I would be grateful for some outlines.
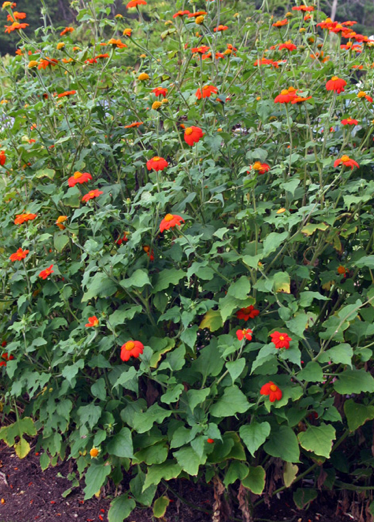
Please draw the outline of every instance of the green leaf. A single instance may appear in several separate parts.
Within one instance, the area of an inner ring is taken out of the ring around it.
[[[322,382],[324,379],[322,369],[318,363],[314,361],[310,361],[298,374],[297,376],[299,380],[307,382]]]
[[[266,472],[262,466],[255,467],[251,466],[249,468],[249,472],[246,478],[242,481],[242,485],[256,495],[260,495],[263,491],[265,487],[265,482]]]
[[[136,314],[142,312],[142,307],[139,305],[132,306],[126,305],[121,307],[108,317],[108,320],[111,326],[114,327],[120,324],[123,324],[127,320],[133,319]]]
[[[334,389],[340,394],[344,395],[353,394],[353,393],[358,394],[362,392],[374,393],[374,379],[371,374],[362,369],[359,370],[355,369],[352,370],[347,370],[339,374],[337,381],[334,382]]]
[[[182,469],[192,476],[197,476],[200,464],[204,464],[206,460],[206,455],[201,458],[191,446],[186,446],[175,452],[173,455]]]
[[[312,501],[317,498],[317,491],[314,489],[310,488],[299,488],[294,492],[293,497],[293,499],[296,505],[299,509],[302,509],[308,504]]]
[[[329,228],[329,226],[323,223],[318,223],[320,224],[309,224],[302,228],[301,233],[305,234],[306,236],[310,236],[316,232],[316,230],[325,231]]]
[[[233,386],[225,388],[223,396],[210,408],[210,414],[216,417],[230,417],[238,413],[243,413],[248,410],[249,406],[248,401],[246,397],[239,389],[235,384]]]
[[[141,269],[137,269],[130,277],[121,281],[120,280],[120,284],[124,289],[135,288],[141,288],[146,285],[150,285],[151,283],[148,276],[147,272]]]
[[[357,429],[368,421],[374,419],[374,405],[367,405],[355,402],[351,399],[344,402],[344,411],[347,418],[348,426],[349,430],[352,432],[356,431]]]
[[[125,458],[132,458],[133,454],[133,446],[131,434],[130,429],[123,427],[120,432],[115,435],[107,444],[107,451],[111,454],[117,457]]]
[[[293,333],[302,338],[304,338],[304,331],[306,330],[309,318],[307,314],[303,312],[300,312],[295,315],[295,317],[287,321],[286,320],[286,325],[289,330]]]
[[[145,474],[138,467],[138,472],[134,478],[130,482],[130,489],[136,501],[148,507],[152,504],[153,499],[157,489],[157,485],[152,485],[144,491],[142,491],[143,489],[145,478]]]
[[[226,488],[231,484],[233,484],[237,479],[242,480],[246,478],[249,472],[249,469],[247,465],[241,462],[237,461],[232,461],[225,475],[224,481],[223,481]]]
[[[362,268],[374,269],[374,255],[369,255],[371,256],[364,256],[355,262],[357,263],[355,263],[357,267]]]
[[[53,179],[55,174],[55,170],[47,168],[43,169],[42,169],[35,172],[35,177],[39,179],[45,177],[49,178],[51,180]]]
[[[266,422],[259,423],[255,421],[250,424],[244,425],[240,427],[239,432],[240,436],[244,442],[252,456],[254,456],[257,450],[266,440],[270,433],[270,423]]]
[[[54,235],[54,247],[57,251],[62,252],[65,247],[69,242],[69,238],[66,234],[56,233]]]
[[[223,326],[222,318],[219,310],[209,310],[205,315],[199,326],[199,330],[200,329],[208,328],[211,332],[213,332],[217,330]]]
[[[153,485],[158,485],[162,479],[169,480],[176,478],[181,473],[182,469],[180,465],[173,460],[169,460],[159,465],[155,465],[148,468],[146,477],[143,488],[143,492],[149,487]]]
[[[231,296],[235,298],[243,300],[246,299],[250,291],[251,287],[249,278],[245,276],[241,276],[237,281],[230,285],[229,289],[228,287],[227,295]]]
[[[144,433],[150,430],[156,422],[161,424],[164,420],[172,414],[172,411],[166,410],[162,408],[157,404],[154,404],[145,412],[137,414],[134,418],[133,427],[137,433]]]
[[[232,383],[234,383],[236,379],[240,376],[244,369],[246,364],[246,362],[245,358],[241,358],[234,361],[228,362],[227,361],[226,366],[232,380]]]
[[[309,307],[314,299],[321,300],[331,300],[326,296],[324,296],[318,292],[310,291],[305,291],[300,293],[300,297],[299,304],[300,307],[305,308]]]
[[[162,464],[167,458],[168,454],[168,448],[163,440],[160,442],[153,445],[143,449],[135,453],[132,463],[133,465],[144,462],[148,465],[158,464]]]
[[[184,386],[181,384],[177,384],[176,386],[168,388],[166,392],[166,393],[161,396],[161,402],[168,404],[170,404],[178,401],[181,394],[184,390]]]
[[[42,471],[44,471],[49,467],[50,463],[50,458],[47,452],[46,451],[40,455],[40,464]]]
[[[299,469],[297,465],[287,462],[286,462],[283,467],[283,477],[284,483],[287,488],[293,483],[295,479]]]
[[[14,446],[16,437],[20,437],[24,434],[31,436],[35,436],[37,432],[34,423],[32,419],[28,417],[23,417],[25,418],[20,419],[12,424],[0,428],[0,440],[2,440],[9,446]]]
[[[154,502],[153,509],[153,515],[157,518],[162,518],[165,514],[170,501],[166,496],[162,496],[164,497],[160,497]]]
[[[91,387],[91,392],[93,396],[98,398],[101,400],[105,400],[106,398],[106,386],[104,378],[101,378],[94,382],[94,383]]]
[[[111,472],[111,466],[109,465],[92,463],[88,469],[85,476],[85,480],[86,486],[84,490],[85,495],[84,500],[87,500],[91,498],[98,492],[105,482],[106,478]]]
[[[254,297],[249,297],[244,300],[240,299],[228,294],[224,297],[219,299],[219,307],[223,323],[232,315],[232,312],[236,309],[246,307],[250,305],[255,303]]]
[[[271,456],[280,458],[286,462],[297,463],[299,462],[299,447],[296,435],[295,434],[292,429],[287,426],[281,426],[276,429],[272,429],[270,440],[265,444],[264,449]]]
[[[22,459],[26,457],[27,456],[31,449],[29,442],[28,442],[21,436],[19,440],[14,446],[15,451],[18,457],[18,458]]]
[[[289,294],[290,292],[290,277],[288,273],[286,272],[279,272],[273,275],[273,288],[276,293],[284,293]]]
[[[307,430],[298,434],[298,439],[300,444],[303,448],[316,454],[324,457],[329,458],[332,447],[332,443],[335,438],[335,430],[332,425],[321,423],[321,426],[309,426]]]
[[[287,232],[279,233],[271,232],[270,235],[269,233],[263,243],[263,257],[267,257],[270,253],[275,252],[285,241],[289,235],[289,233]]]
[[[136,506],[135,500],[127,496],[127,493],[116,498],[111,502],[110,507],[108,514],[108,522],[122,522],[129,516]]]
[[[353,349],[348,343],[343,343],[338,345],[331,348],[325,352],[321,354],[318,359],[320,363],[326,363],[330,361],[336,364],[342,364],[352,366]]]
[[[78,415],[80,418],[80,422],[83,424],[87,423],[90,429],[92,430],[94,426],[98,423],[102,412],[102,408],[91,403],[85,406],[81,406],[77,411]]]
[[[154,286],[152,293],[156,294],[157,293],[168,288],[170,284],[177,285],[182,278],[186,276],[186,274],[183,270],[173,269],[167,269],[162,271],[156,275],[153,282]]]
[[[210,388],[204,388],[206,389],[196,390],[188,390],[187,395],[188,403],[191,410],[192,413],[198,404],[200,404],[206,400],[210,393]]]
[[[93,298],[98,297],[108,297],[114,294],[117,290],[117,285],[109,278],[105,274],[101,273],[96,273],[87,286],[88,290],[84,294],[82,298],[82,302],[85,302]]]

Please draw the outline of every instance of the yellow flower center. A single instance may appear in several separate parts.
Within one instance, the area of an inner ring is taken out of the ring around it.
[[[67,216],[59,216],[56,222],[57,223],[61,223],[67,220]]]
[[[125,344],[125,348],[127,351],[131,351],[135,346],[135,343],[132,341],[130,341]]]
[[[82,175],[82,173],[78,171],[76,171],[73,175],[73,176],[75,179],[79,179]]]
[[[186,136],[187,135],[191,135],[193,132],[193,130],[191,126],[189,129],[188,127],[185,131]]]
[[[164,219],[165,221],[170,222],[173,218],[174,216],[171,214],[167,214]]]
[[[330,79],[333,81],[336,81],[340,79],[338,78],[340,77],[334,76]]]
[[[296,92],[296,89],[293,87],[289,87],[288,90],[289,94],[290,93]]]
[[[289,92],[286,88],[286,90],[282,90],[281,93],[282,95],[286,95],[290,93]]]
[[[349,161],[350,160],[349,156],[345,155],[343,155],[341,159],[343,162]]]
[[[260,170],[262,167],[260,162],[258,161],[256,161],[253,165],[253,170]]]
[[[280,336],[279,338],[282,342],[284,340],[284,336]]]
[[[160,159],[161,158],[157,156],[153,158],[153,162],[154,161],[158,162]]]
[[[270,386],[270,390],[273,392],[277,391],[277,386],[273,384]]]
[[[362,98],[366,96],[366,93],[364,91],[360,91],[357,96],[360,98]]]

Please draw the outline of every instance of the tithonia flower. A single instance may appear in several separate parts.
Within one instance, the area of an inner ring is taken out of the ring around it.
[[[287,89],[282,90],[280,94],[274,99],[274,103],[290,103],[291,101],[297,97],[297,92],[295,88],[291,87]]]
[[[358,98],[362,99],[364,98],[371,103],[373,102],[373,98],[365,93],[364,91],[361,91],[357,94]]]
[[[66,91],[62,93],[58,94],[57,98],[61,98],[70,96],[76,94],[76,91],[74,90],[70,90],[72,91]]]
[[[147,5],[147,2],[144,0],[132,0],[125,6],[128,8],[133,8],[138,6],[139,5]]]
[[[273,27],[280,28],[288,24],[288,20],[286,19],[282,20],[276,22],[272,24]]]
[[[92,180],[92,175],[88,173],[82,173],[78,171],[77,171],[68,179],[68,183],[69,187],[73,187],[77,184],[81,184],[89,181]]]
[[[134,122],[131,124],[123,127],[125,128],[129,128],[140,127],[138,126],[143,125],[143,122]]]
[[[143,249],[146,253],[150,260],[150,261],[154,261],[154,252],[153,248],[152,251],[148,245],[145,245],[144,244]]]
[[[282,391],[271,381],[269,381],[269,382],[262,386],[261,391],[260,389],[260,394],[265,396],[269,396],[270,403],[271,402],[273,402],[281,400],[282,396]]]
[[[244,337],[245,338],[250,341],[252,340],[252,336],[253,332],[251,329],[241,329],[243,330],[238,330],[236,331],[236,335],[239,341],[242,341]]]
[[[96,198],[102,194],[104,192],[97,189],[94,190],[91,190],[89,193],[82,197],[82,201],[85,202],[86,202],[92,199]]]
[[[357,125],[358,123],[358,121],[349,117],[350,118],[344,119],[341,121],[342,125]]]
[[[14,223],[17,225],[25,223],[23,222],[34,220],[37,216],[36,214],[28,213],[23,213],[25,214],[16,215],[16,220],[15,218]]]
[[[160,224],[160,232],[162,232],[169,229],[180,225],[185,220],[180,216],[171,214],[167,214],[162,220]]]
[[[178,17],[182,17],[190,14],[190,11],[187,10],[183,11],[181,10],[179,11],[173,15],[173,17],[174,19]]]
[[[64,48],[65,47],[65,43],[63,42],[59,42],[56,47],[58,51],[59,50],[60,50]]]
[[[156,101],[154,103],[153,101],[152,108],[153,110],[157,110],[163,105],[162,102]]]
[[[116,244],[120,245],[124,242],[127,242],[128,240],[127,234],[125,231],[122,237],[121,235],[116,241]]]
[[[50,67],[57,66],[58,64],[58,60],[56,59],[46,57],[46,59],[41,59],[38,66],[38,69],[45,69],[49,66]]]
[[[221,25],[217,25],[219,26],[214,28],[214,32],[218,32],[228,30],[228,26]]]
[[[132,33],[132,29],[131,28],[127,28],[123,31],[123,35],[127,37],[131,37]]]
[[[268,164],[259,162],[260,161],[256,161],[252,166],[252,169],[256,171],[260,174],[264,174],[268,172],[270,170],[270,166]]]
[[[64,230],[66,227],[61,223],[64,223],[68,218],[68,217],[64,215],[60,215],[62,216],[59,216],[55,223],[61,230]]]
[[[9,33],[14,31],[24,29],[30,25],[26,23],[22,23],[14,22],[9,26],[5,26],[5,33]]]
[[[242,319],[246,321],[248,321],[250,318],[253,319],[260,314],[259,310],[255,309],[253,305],[250,305],[249,307],[243,308],[236,312],[236,316],[238,319]]]
[[[213,444],[214,443],[214,439],[208,438],[207,441],[209,444]]]
[[[96,458],[99,454],[99,450],[97,448],[93,448],[90,450],[90,454],[91,458]]]
[[[302,103],[312,98],[312,96],[305,97],[297,96],[291,101],[291,104],[297,104]]]
[[[198,143],[200,140],[204,135],[204,134],[201,128],[195,126],[191,126],[191,127],[186,128],[184,134],[184,139],[187,144],[191,146],[195,145],[194,144],[194,143]]]
[[[339,159],[335,160],[334,165],[335,168],[341,164],[345,165],[343,166],[351,167],[351,171],[355,167],[359,168],[359,164],[348,156],[349,155],[344,155]]]
[[[310,6],[302,5],[300,6],[296,6],[292,7],[292,10],[307,12],[311,12],[315,10],[314,6]]]
[[[20,247],[17,251],[10,256],[10,260],[13,262],[18,261],[25,259],[27,255],[29,252],[29,250],[24,250],[21,248]]]
[[[188,16],[188,18],[195,18],[200,16],[204,16],[208,13],[206,11],[200,10],[202,11],[193,12],[195,13],[190,13]]]
[[[9,355],[6,352],[1,355],[0,366],[6,366],[8,361],[15,359],[13,355]]]
[[[144,72],[139,74],[138,79],[140,81],[145,81],[150,79],[150,77],[146,72],[145,74]]]
[[[159,88],[155,88],[151,91],[154,93],[156,97],[163,96],[165,98],[168,92],[168,89],[160,87]]]
[[[54,272],[52,269],[54,265],[52,264],[51,266],[46,269],[41,271],[38,276],[44,280],[50,275]]]
[[[286,333],[282,333],[277,331],[271,334],[270,335],[271,339],[274,344],[276,349],[280,349],[282,348],[289,349],[289,344],[292,339]]]
[[[164,158],[156,156],[151,159],[147,161],[147,168],[148,170],[163,171],[168,165],[168,163]]]
[[[127,45],[123,43],[120,39],[115,39],[113,38],[108,41],[108,45],[112,45],[112,46],[120,49],[122,48],[126,48],[127,46]]]
[[[200,88],[196,91],[195,96],[196,94],[197,99],[206,98],[210,97],[213,94],[217,94],[218,92],[218,88],[214,86],[209,85],[205,85],[202,90],[202,92]]]
[[[192,48],[191,47],[191,52],[194,53],[205,54],[209,49],[209,47],[205,45],[203,45],[198,47]]]
[[[0,165],[3,166],[5,164],[6,160],[6,155],[4,151],[0,151]]]
[[[10,7],[12,10],[16,5],[16,3],[13,3],[9,1],[4,1],[2,5],[2,9],[7,9],[5,8]]]
[[[62,36],[68,33],[70,33],[74,31],[74,28],[72,27],[66,27],[60,34],[60,36]]]
[[[95,316],[93,316],[88,318],[88,323],[84,325],[86,326],[84,327],[97,327],[99,324],[99,319]]]
[[[340,78],[336,76],[333,76],[326,84],[326,90],[331,91],[336,91],[338,95],[339,93],[344,92],[344,87],[348,84],[345,80]]]
[[[347,271],[345,267],[341,265],[339,265],[339,267],[337,269],[338,274],[346,276],[346,273]]]
[[[14,11],[11,16],[9,13],[7,16],[7,21],[14,22],[18,20],[25,19],[27,15],[26,14],[26,13]]]
[[[286,49],[289,51],[292,51],[297,50],[297,46],[290,41],[292,40],[288,40],[288,41],[280,45],[279,46],[279,50]]]
[[[138,358],[140,354],[142,354],[144,349],[144,345],[140,342],[138,341],[134,341],[130,340],[123,344],[121,348],[121,352],[120,357],[122,361],[128,361],[131,357]]]

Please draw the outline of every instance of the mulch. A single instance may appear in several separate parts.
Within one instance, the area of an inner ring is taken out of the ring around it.
[[[12,450],[0,442],[0,522],[84,522],[108,522],[108,514],[111,498],[95,498],[84,502],[83,485],[72,490],[66,498],[62,498],[62,493],[71,487],[70,481],[66,478],[71,470],[72,463],[65,461],[42,472],[39,463],[39,457],[32,450],[25,459],[19,460]],[[269,508],[264,503],[255,511],[255,520],[262,521],[287,522],[353,522],[357,519],[339,509],[339,504],[336,498],[324,494],[311,504],[308,510],[296,510],[291,493],[285,492],[273,499]],[[168,496],[171,501],[163,522],[211,522],[212,516],[204,510],[212,510],[214,500],[212,486],[203,484],[194,484],[187,480],[172,482],[172,487],[189,503],[199,506],[202,511],[197,511],[181,501],[168,490]],[[152,509],[136,509],[127,520],[131,522],[143,522],[152,521]],[[241,513],[235,513],[236,520],[242,520]]]

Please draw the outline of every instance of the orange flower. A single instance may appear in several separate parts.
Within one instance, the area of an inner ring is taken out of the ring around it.
[[[333,76],[326,84],[326,90],[331,91],[336,91],[338,95],[339,93],[344,92],[344,87],[346,86],[347,82],[344,80],[336,76]]]
[[[145,251],[147,255],[150,259],[150,261],[154,261],[154,252],[153,248],[152,251],[148,245],[144,245],[146,246],[143,246],[144,253]]]
[[[200,100],[202,98],[209,98],[213,93],[217,95],[218,91],[217,87],[209,85],[205,85],[202,90],[202,92],[201,93],[201,89],[198,89],[195,94],[198,100],[199,99]]]
[[[269,381],[269,382],[262,386],[260,392],[260,394],[265,396],[269,396],[270,403],[271,402],[273,402],[278,401],[282,399],[282,392],[279,387],[275,385],[272,381]]]
[[[338,274],[343,275],[345,276],[347,271],[345,267],[341,265],[339,265],[339,267],[337,269]]]
[[[189,145],[193,147],[194,143],[198,143],[200,140],[204,135],[204,134],[201,128],[194,126],[193,126],[186,128],[184,134],[184,138],[185,142]]]
[[[91,180],[92,180],[92,175],[88,173],[82,173],[78,171],[77,171],[68,179],[68,183],[69,187],[73,187],[77,184],[80,184],[85,183]]]
[[[63,215],[59,216],[55,223],[61,230],[64,230],[66,227],[61,223],[63,223],[69,218],[66,216]]]
[[[274,65],[272,66],[278,67],[278,64],[272,60],[271,59],[261,58],[259,61],[258,59],[254,62],[254,66],[257,67],[263,65]]]
[[[292,339],[286,333],[282,333],[277,331],[271,334],[270,333],[271,340],[274,344],[276,349],[280,349],[282,348],[289,349],[289,344]]]
[[[26,13],[14,11],[11,16],[9,13],[7,16],[7,21],[14,22],[17,20],[25,19],[26,17]]]
[[[292,51],[297,50],[297,46],[291,42],[291,40],[288,41],[280,45],[279,46],[279,50],[286,49],[289,51]]]
[[[74,90],[70,90],[72,91],[66,91],[62,93],[58,94],[57,98],[61,98],[69,96],[76,94],[76,91]]]
[[[144,0],[131,0],[126,6],[127,8],[131,8],[136,7],[139,5],[147,5],[147,2]]]
[[[272,24],[273,27],[280,28],[288,24],[288,20],[287,19],[283,19],[285,20],[278,21]]]
[[[131,341],[127,341],[127,342],[121,346],[121,352],[120,356],[121,360],[127,362],[130,358],[131,357],[138,358],[140,354],[142,354],[144,349],[144,345],[141,342],[137,341]]]
[[[74,28],[72,27],[66,27],[60,34],[60,36],[62,36],[68,33],[72,33],[74,30]]]
[[[10,256],[10,260],[13,262],[18,261],[20,261],[26,258],[26,257],[29,252],[29,250],[22,250],[22,248],[19,248],[17,251]]]
[[[52,264],[51,266],[46,269],[41,271],[38,276],[44,280],[50,275],[54,272],[52,269],[54,265]]]
[[[361,91],[357,94],[358,98],[362,99],[364,98],[371,103],[373,102],[373,98],[370,96],[365,93],[367,92]]]
[[[171,228],[181,225],[181,222],[184,222],[184,219],[180,216],[179,215],[167,214],[162,220],[160,224],[160,232],[162,232]]]
[[[95,55],[95,59],[104,59],[109,58],[109,54],[107,53],[103,53],[105,54],[100,54],[96,56]]]
[[[207,441],[209,444],[213,444],[214,443],[214,439],[208,438]]]
[[[117,239],[115,243],[119,245],[120,245],[124,242],[127,242],[128,240],[127,234],[125,231],[122,237],[121,236]]]
[[[297,97],[297,90],[292,87],[290,87],[287,89],[282,90],[280,94],[274,99],[274,103],[289,103]]]
[[[344,26],[348,26],[346,27],[352,26],[358,23],[355,21],[345,21],[347,22],[342,22],[343,27]]]
[[[305,12],[309,12],[314,11],[315,8],[312,6],[308,6],[302,5],[300,6],[296,6],[292,7],[292,10],[300,11]]]
[[[89,193],[82,197],[82,201],[85,202],[86,202],[92,199],[96,198],[102,194],[104,192],[97,189],[94,190],[91,190]]]
[[[127,28],[123,31],[123,35],[127,37],[131,37],[132,33],[132,29],[131,28]]]
[[[99,326],[99,320],[96,316],[92,316],[88,318],[88,323],[84,325],[86,326],[84,327],[95,327]]]
[[[29,24],[23,23],[14,22],[11,26],[5,26],[5,33],[9,33],[14,31],[24,29],[29,26]]]
[[[164,158],[156,156],[151,159],[147,161],[147,168],[148,170],[163,171],[168,165],[168,163]]]
[[[134,122],[131,124],[123,127],[125,128],[129,128],[140,127],[138,126],[143,125],[143,122]]]
[[[50,67],[55,66],[58,64],[58,60],[46,57],[46,59],[41,59],[39,63],[38,69],[45,69],[49,66]]]
[[[192,53],[196,53],[205,54],[209,49],[209,47],[205,45],[203,45],[198,47],[192,48],[191,47],[191,51]]]
[[[198,12],[188,14],[188,18],[195,18],[200,16],[204,16],[208,13],[205,11],[196,11]]]
[[[23,222],[34,220],[37,216],[36,214],[28,213],[23,213],[25,214],[16,215],[16,220],[15,218],[14,223],[17,225],[25,223]]]
[[[260,311],[256,309],[255,309],[253,305],[250,305],[249,307],[243,308],[236,312],[236,316],[238,319],[242,319],[246,321],[248,321],[250,318],[253,319],[259,315]]]
[[[108,41],[108,45],[111,45],[118,48],[126,48],[127,46],[127,45],[123,43],[120,39],[113,39],[113,38]]]
[[[4,151],[0,151],[0,165],[3,166],[5,164],[6,160],[6,156]]]
[[[296,104],[304,102],[312,98],[312,96],[305,97],[297,96],[291,101],[291,104]]]
[[[358,121],[349,117],[346,119],[344,119],[341,121],[342,125],[357,125],[358,123]]]
[[[8,353],[4,352],[1,356],[2,361],[0,361],[0,366],[6,366],[8,361],[15,359],[13,355],[8,355]]]
[[[345,165],[343,166],[351,167],[351,171],[355,167],[359,168],[359,164],[348,156],[349,155],[344,155],[339,159],[335,160],[334,165],[335,168],[341,164]]]
[[[215,29],[214,27],[214,32],[219,32],[223,31],[228,30],[228,26],[220,25],[218,25]]]
[[[268,164],[259,162],[260,161],[256,161],[252,166],[252,169],[256,171],[260,174],[264,174],[268,172],[270,170],[270,166]]]
[[[168,92],[168,89],[160,87],[159,88],[155,88],[151,91],[154,93],[156,97],[163,96],[165,98]]]
[[[96,458],[99,454],[99,450],[97,448],[93,448],[90,450],[90,454],[91,458]]]
[[[8,7],[12,9],[16,7],[16,3],[13,3],[9,1],[4,1],[2,5],[2,9],[4,9]]]
[[[245,338],[249,341],[251,341],[253,332],[251,329],[244,329],[242,330],[238,330],[236,331],[236,335],[239,341],[242,341],[244,337]]]
[[[179,11],[173,15],[173,17],[174,19],[178,17],[182,17],[190,14],[190,11],[187,10],[183,11],[181,10]]]

